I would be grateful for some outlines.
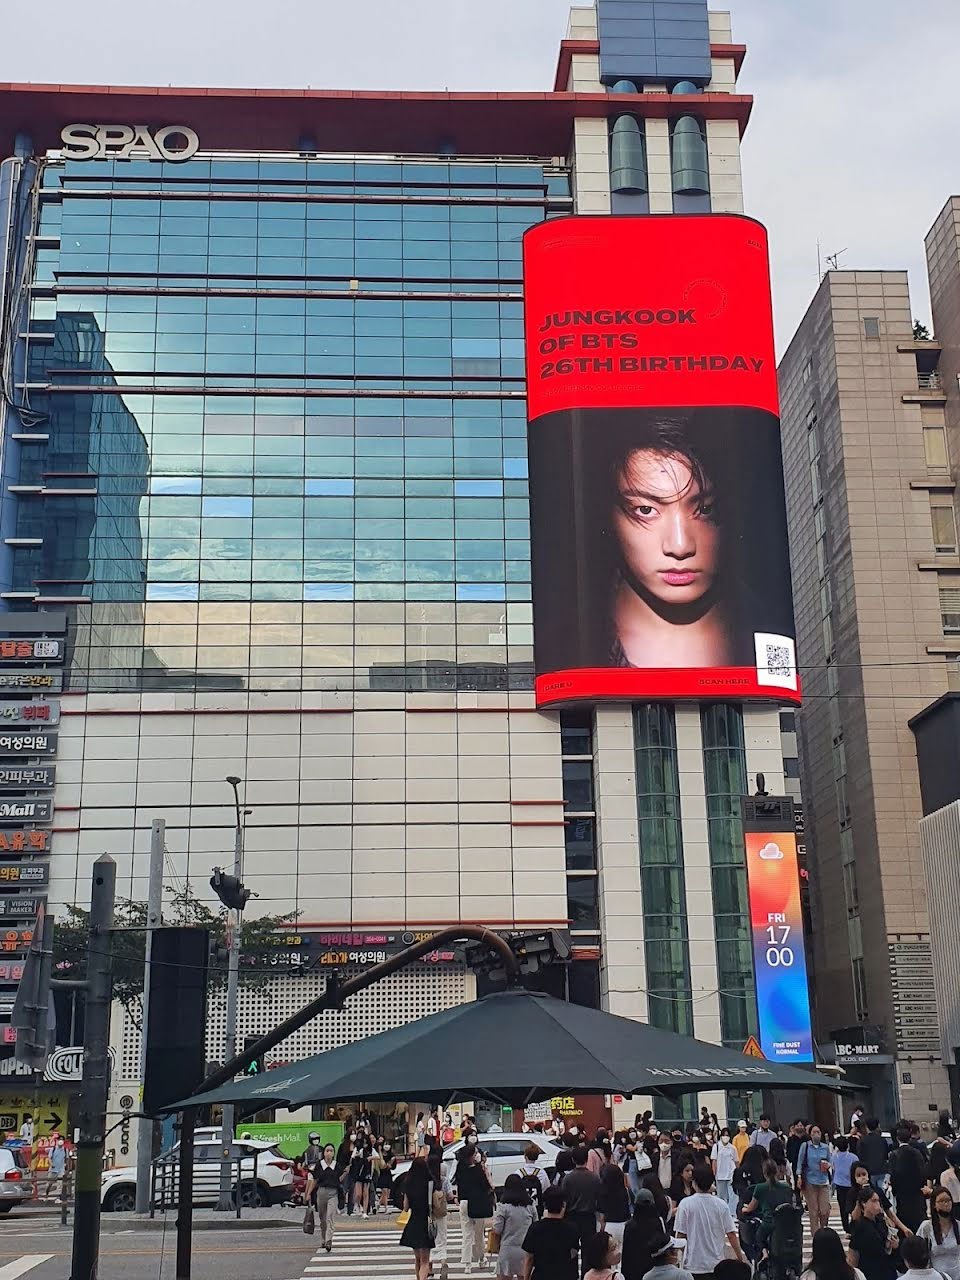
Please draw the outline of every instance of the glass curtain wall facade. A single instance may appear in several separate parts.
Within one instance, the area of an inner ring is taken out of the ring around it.
[[[19,482],[46,492],[21,496],[17,534],[41,542],[14,550],[13,590],[78,600],[74,675],[89,690],[134,687],[470,689],[530,687],[532,650],[521,302],[521,235],[528,225],[570,208],[568,174],[533,163],[236,158],[158,164],[138,161],[44,162],[40,199],[27,391],[31,409],[49,417],[49,440],[21,445]]]
[[[741,1049],[750,1035],[758,1035],[744,841],[740,797],[748,792],[743,710],[734,704],[713,704],[701,706],[701,723],[718,975],[720,1015],[722,1040],[728,1047]]]
[[[674,708],[668,704],[642,704],[633,708],[638,804],[640,873],[644,916],[644,933],[647,980],[648,1017],[650,1024],[687,1035],[694,1034],[682,834],[680,816],[680,796]]]

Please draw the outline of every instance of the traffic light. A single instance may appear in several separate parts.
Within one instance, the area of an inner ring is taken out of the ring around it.
[[[254,1076],[262,1074],[265,1069],[264,1059],[261,1054],[245,1067],[242,1074],[248,1076]],[[245,1035],[243,1043],[243,1051],[245,1052],[262,1037],[258,1035]]]
[[[571,951],[570,934],[565,930],[545,930],[539,932],[510,936],[504,938],[517,958],[521,975],[534,975],[550,965],[570,960]],[[493,983],[505,981],[505,974],[501,960],[484,943],[475,943],[465,947],[465,959],[468,966],[478,973],[486,975]]]
[[[547,930],[541,933],[526,934],[518,938],[507,939],[519,962],[522,973],[535,973],[548,964],[569,960],[571,952],[570,935],[564,930]]]
[[[245,887],[239,877],[225,873],[221,868],[216,867],[209,882],[218,898],[228,908],[242,913],[251,895],[251,891]]]

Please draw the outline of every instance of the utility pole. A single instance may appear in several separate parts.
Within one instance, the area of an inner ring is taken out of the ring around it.
[[[165,850],[165,820],[157,818],[152,821],[146,927],[144,980],[141,1023],[140,1074],[141,1087],[146,1076],[147,1038],[151,980],[151,962],[154,930],[162,925],[162,881]],[[136,1213],[145,1213],[149,1211],[150,1193],[150,1178],[156,1121],[142,1115],[137,1121],[137,1152]]]
[[[102,1162],[105,1136],[109,1067],[108,1052],[112,979],[112,941],[116,880],[116,863],[105,853],[94,863],[91,895],[90,928],[87,951],[87,994],[75,1185],[75,1213],[70,1280],[97,1280],[99,1249]]]
[[[236,906],[228,908],[227,926],[228,934],[228,975],[224,1055],[227,1062],[236,1055],[240,941],[240,930],[243,905],[242,898]],[[234,1104],[225,1104],[222,1109],[221,1138],[222,1153],[219,1196],[216,1207],[217,1211],[231,1211],[233,1207],[232,1198],[233,1176],[232,1150],[234,1141],[235,1109]],[[236,820],[233,875],[238,884],[242,885],[242,869],[244,848],[243,814],[241,810],[239,795],[240,777],[228,776],[225,780],[233,789]]]

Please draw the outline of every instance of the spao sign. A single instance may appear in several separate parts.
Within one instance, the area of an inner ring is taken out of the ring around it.
[[[198,134],[187,126],[167,125],[153,131],[146,125],[76,123],[65,126],[60,133],[65,157],[74,160],[86,160],[106,158],[123,159],[145,152],[147,157],[154,160],[185,161],[195,155],[199,147]]]

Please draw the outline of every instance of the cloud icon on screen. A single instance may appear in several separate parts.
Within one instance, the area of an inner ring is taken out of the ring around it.
[[[762,860],[780,860],[784,858],[784,851],[773,841],[769,842],[760,849],[757,856]]]

